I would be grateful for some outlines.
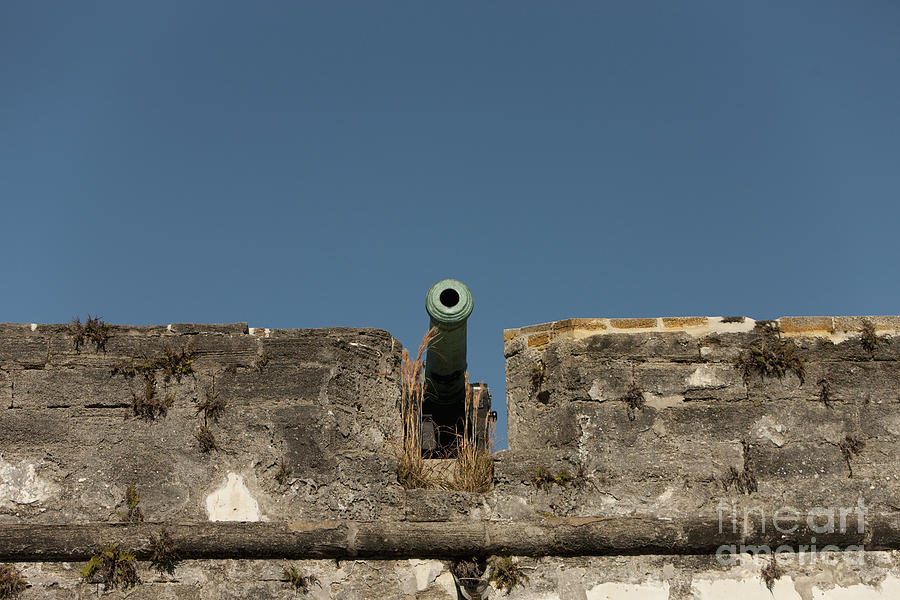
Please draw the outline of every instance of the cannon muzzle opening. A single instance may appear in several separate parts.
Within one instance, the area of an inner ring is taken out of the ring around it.
[[[423,413],[430,415],[437,431],[436,444],[438,449],[448,449],[455,441],[457,426],[465,416],[465,376],[467,365],[467,320],[472,312],[474,304],[472,293],[466,285],[454,279],[445,279],[433,284],[426,296],[426,310],[430,318],[430,326],[437,329],[438,336],[428,349],[425,366],[425,390]]]

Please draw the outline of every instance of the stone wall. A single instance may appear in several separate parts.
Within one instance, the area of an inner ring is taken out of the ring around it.
[[[457,598],[450,565],[474,555],[508,555],[524,576],[507,597],[576,600],[608,598],[896,598],[900,589],[900,487],[897,442],[900,435],[900,317],[784,318],[774,322],[699,317],[651,319],[575,319],[505,331],[510,448],[495,454],[493,489],[483,495],[442,489],[404,489],[397,483],[395,445],[399,440],[399,343],[386,332],[372,329],[262,330],[242,324],[112,328],[104,349],[87,342],[77,350],[65,325],[1,325],[0,333],[0,560],[13,563],[31,584],[20,598],[88,598],[104,590],[78,572],[99,546],[115,542],[137,553],[140,586],[106,593],[109,598]],[[150,569],[151,539],[164,530],[177,542],[182,560],[172,574]],[[134,414],[133,398],[148,399],[172,400],[164,415],[149,418]],[[144,522],[122,523],[130,483],[139,495]],[[775,573],[768,558],[741,555],[742,546],[783,546]],[[286,565],[314,578],[304,592],[281,580]],[[197,435],[206,424],[217,448],[204,452]],[[201,409],[224,401],[220,414]],[[495,581],[489,597],[506,595]]]

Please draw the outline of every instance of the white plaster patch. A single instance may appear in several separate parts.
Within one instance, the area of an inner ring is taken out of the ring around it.
[[[49,481],[38,476],[35,469],[35,464],[23,460],[16,465],[0,460],[0,506],[13,504],[26,505],[37,503],[49,498],[57,491],[58,486]]]
[[[708,317],[709,327],[709,331],[713,333],[727,333],[748,332],[753,330],[756,324],[755,320],[746,316],[742,322],[723,322],[723,317]]]
[[[440,561],[434,560],[423,560],[409,559],[409,563],[412,569],[415,580],[415,591],[421,592],[426,590],[438,577],[444,569],[443,565]]]
[[[758,437],[768,440],[778,447],[782,447],[787,439],[784,433],[786,429],[784,425],[774,420],[770,415],[764,416],[755,422],[756,433]]]
[[[605,399],[603,396],[601,383],[599,379],[593,379],[592,386],[589,391],[589,397],[593,400],[600,402],[604,401]]]
[[[457,597],[457,591],[455,582],[451,573],[448,571],[443,573],[436,578],[435,583],[441,587],[447,594],[449,598],[456,599]]]
[[[738,598],[742,600],[801,600],[801,596],[796,591],[791,577],[784,576],[774,582],[773,588],[770,592],[760,577],[748,575],[746,578],[738,579],[719,578],[715,579],[702,579],[694,578],[692,584],[692,590],[697,600],[721,600],[725,598]]]
[[[228,472],[227,481],[206,498],[206,510],[210,521],[260,521],[260,513],[257,501],[253,498],[240,475]]]
[[[900,577],[889,575],[876,587],[859,584],[843,587],[836,587],[826,590],[822,590],[817,587],[813,588],[813,600],[895,600],[900,597]]]
[[[597,585],[586,591],[586,600],[669,600],[669,582],[649,581],[641,584],[631,584],[610,582]]]
[[[719,375],[716,368],[712,366],[703,364],[699,366],[691,375],[686,378],[686,383],[688,387],[705,389],[712,388],[719,388],[727,385],[727,382],[722,379]]]

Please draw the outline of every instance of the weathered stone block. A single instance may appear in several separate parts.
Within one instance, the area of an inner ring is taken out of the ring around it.
[[[684,332],[649,332],[641,334],[625,334],[609,333],[595,336],[574,342],[572,348],[573,355],[583,354],[591,358],[598,358],[656,360],[693,361],[699,359],[699,351],[696,339]]]
[[[16,371],[11,374],[13,383],[12,405],[21,408],[93,407],[120,407],[130,405],[132,389],[125,377],[113,376],[108,368],[80,367],[82,368],[54,368]],[[136,385],[134,391],[139,391],[140,386]]]
[[[41,333],[32,331],[29,325],[21,325],[5,324],[0,327],[0,367],[10,368],[41,368],[46,364],[49,350],[49,338]]]

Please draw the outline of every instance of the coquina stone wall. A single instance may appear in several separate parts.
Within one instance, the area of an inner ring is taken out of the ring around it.
[[[77,349],[66,325],[0,325],[0,560],[13,565],[29,583],[20,598],[356,598],[457,598],[451,565],[474,556],[508,556],[516,583],[509,592],[495,579],[486,597],[592,600],[603,598],[900,598],[900,487],[897,442],[900,431],[900,317],[805,317],[758,323],[748,318],[699,318],[575,319],[505,331],[510,448],[495,454],[493,488],[482,495],[442,489],[404,489],[397,481],[396,445],[400,442],[399,385],[400,345],[388,332],[371,329],[268,330],[232,325],[113,326],[103,349],[87,341]],[[126,590],[108,590],[80,570],[101,546],[115,543],[136,553],[141,583]],[[164,531],[176,542],[181,560],[171,574],[150,568],[151,540]],[[167,409],[153,418],[135,414],[134,399]],[[142,519],[128,519],[128,485],[138,494]],[[283,580],[286,566],[309,578],[298,588]],[[767,556],[749,556],[768,547],[782,551],[774,565]]]

